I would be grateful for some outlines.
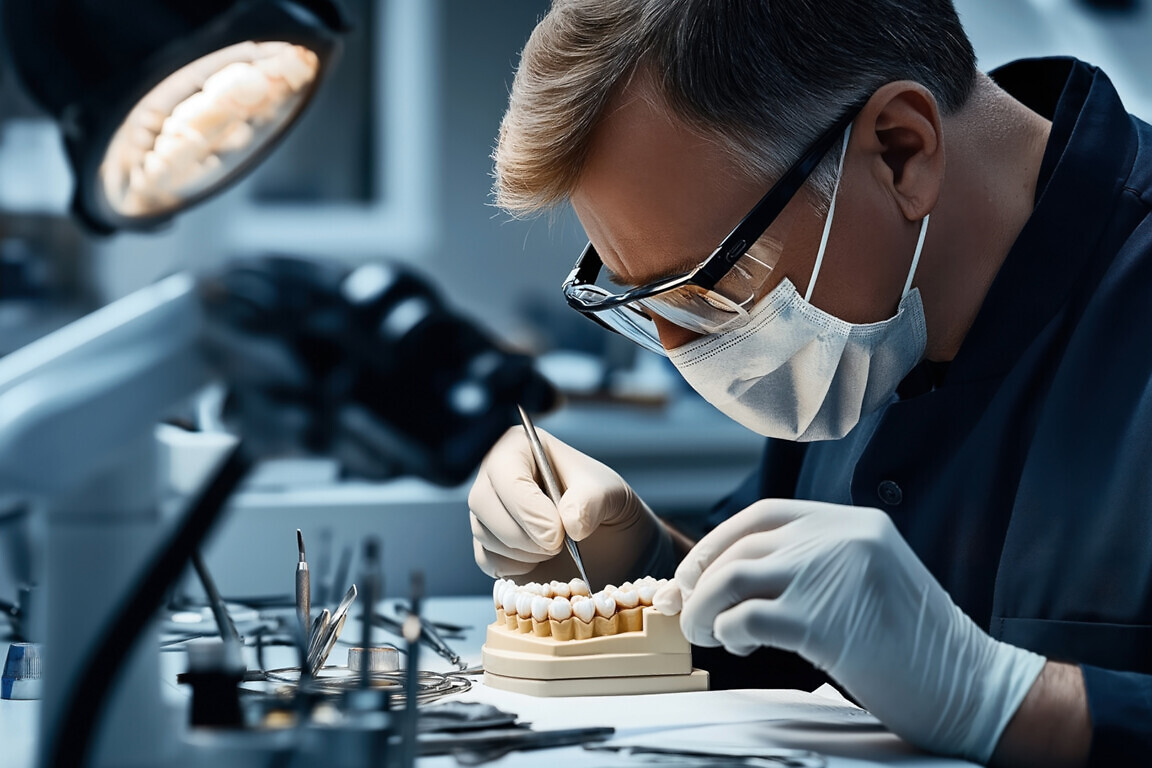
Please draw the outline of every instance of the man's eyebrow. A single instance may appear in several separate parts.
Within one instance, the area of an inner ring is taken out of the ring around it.
[[[626,280],[609,269],[605,268],[605,272],[608,279],[612,284],[624,287],[633,287],[638,284]]]
[[[606,267],[603,268],[608,280],[615,285],[623,287],[637,287],[660,281],[685,274],[692,271],[701,263],[697,260],[687,260],[683,266],[648,275],[636,280],[625,279]]]

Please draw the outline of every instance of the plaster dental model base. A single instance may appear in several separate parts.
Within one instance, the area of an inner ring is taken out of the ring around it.
[[[497,580],[492,591],[497,620],[488,627],[482,654],[486,686],[543,697],[634,694],[708,690],[708,672],[691,668],[691,647],[680,630],[678,616],[662,614],[652,607],[652,596],[663,582],[647,577],[618,587],[611,585],[592,595],[583,580],[518,586],[510,580]]]

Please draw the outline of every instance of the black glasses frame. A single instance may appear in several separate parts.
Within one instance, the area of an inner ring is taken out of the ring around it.
[[[597,312],[617,308],[689,284],[710,290],[727,274],[747,251],[767,230],[800,189],[836,141],[845,131],[866,103],[866,99],[851,106],[820,136],[782,176],[704,261],[690,271],[658,280],[616,295],[604,294],[591,301],[574,295],[574,289],[594,284],[604,264],[591,241],[587,244],[562,286],[568,305],[611,331],[618,332],[595,316]]]

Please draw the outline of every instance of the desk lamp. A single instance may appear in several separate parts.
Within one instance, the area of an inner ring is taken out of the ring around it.
[[[3,21],[13,68],[29,95],[59,123],[76,184],[72,206],[75,216],[91,230],[104,233],[155,228],[186,208],[220,192],[257,165],[297,120],[336,59],[345,22],[333,0],[4,0]]]

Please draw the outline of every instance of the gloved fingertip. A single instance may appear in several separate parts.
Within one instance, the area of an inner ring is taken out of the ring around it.
[[[487,552],[479,542],[474,540],[473,544],[474,552],[474,559],[478,567],[488,576],[494,578],[498,578],[495,565],[489,558]]]
[[[698,559],[699,553],[697,552],[698,544],[680,563],[677,567],[674,576],[682,591],[687,595],[694,589],[702,571]]]
[[[600,520],[593,520],[591,515],[585,507],[581,500],[577,500],[574,495],[566,492],[557,506],[557,512],[560,518],[564,531],[576,541],[582,541],[593,533]]]
[[[518,563],[512,566],[506,564],[495,568],[495,578],[509,578],[523,575],[533,570],[536,564],[522,564]]]
[[[710,629],[699,626],[687,618],[685,613],[681,612],[681,629],[685,637],[691,644],[703,647],[719,647],[721,644],[713,635]]]
[[[756,650],[760,646],[756,645],[733,645],[725,644],[725,649],[730,653],[737,656],[742,657],[748,656]]]

